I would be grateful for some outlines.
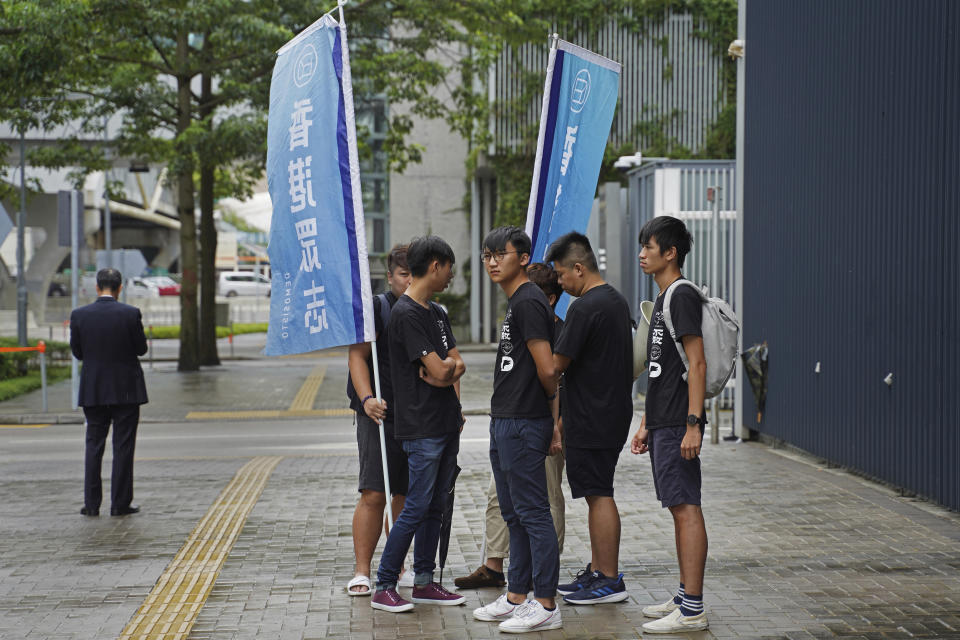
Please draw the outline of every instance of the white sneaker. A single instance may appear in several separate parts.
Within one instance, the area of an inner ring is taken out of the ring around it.
[[[398,580],[397,587],[414,587],[414,573],[411,569],[406,569],[400,576]]]
[[[643,631],[650,633],[678,633],[703,630],[708,628],[708,624],[705,612],[694,616],[683,616],[679,607],[670,614],[658,620],[646,623],[642,625]]]
[[[507,594],[503,594],[495,601],[487,605],[478,608],[473,611],[473,617],[478,620],[485,621],[498,622],[507,619],[518,608],[523,604],[513,604],[508,599]]]
[[[512,617],[501,623],[498,627],[500,631],[507,633],[521,633],[532,632],[562,628],[562,623],[560,610],[558,606],[552,611],[547,611],[537,600],[529,600],[524,604],[519,606],[515,609]]]
[[[661,604],[648,606],[642,609],[642,612],[644,616],[652,618],[663,618],[671,613],[680,607],[675,602],[673,597],[666,602]]]

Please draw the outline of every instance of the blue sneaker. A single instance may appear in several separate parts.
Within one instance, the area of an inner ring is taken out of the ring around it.
[[[605,577],[600,571],[595,571],[592,575],[592,581],[579,591],[565,596],[564,601],[570,604],[585,604],[589,605],[603,603],[619,602],[625,600],[628,596],[623,579],[623,574],[619,574],[616,578]]]
[[[591,567],[591,563],[588,563],[585,569],[578,572],[572,583],[559,584],[556,591],[562,595],[572,594],[578,592],[588,585],[595,578]]]

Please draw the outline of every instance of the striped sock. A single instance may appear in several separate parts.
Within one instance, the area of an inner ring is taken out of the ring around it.
[[[704,613],[703,599],[703,595],[692,595],[686,592],[683,597],[683,601],[680,607],[681,615],[686,617],[698,615]]]
[[[682,582],[679,584],[679,588],[673,600],[676,605],[681,605],[683,601],[684,593],[684,585]]]

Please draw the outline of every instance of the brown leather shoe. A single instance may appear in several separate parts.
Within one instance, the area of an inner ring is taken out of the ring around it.
[[[500,588],[504,587],[506,583],[503,574],[496,574],[483,563],[478,569],[468,576],[464,577],[455,578],[454,583],[457,588],[462,589],[472,589],[492,587]]]

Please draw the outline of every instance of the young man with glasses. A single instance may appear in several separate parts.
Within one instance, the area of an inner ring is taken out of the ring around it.
[[[459,398],[459,380],[466,368],[458,352],[447,315],[430,297],[448,287],[453,275],[454,253],[446,242],[434,235],[415,239],[408,245],[407,262],[413,281],[393,307],[388,324],[390,367],[395,399],[394,434],[407,456],[409,470],[407,495],[403,508],[386,541],[378,570],[376,590],[371,603],[372,608],[393,612],[412,610],[415,604],[460,605],[466,599],[450,592],[433,580],[443,510],[455,473],[463,420]],[[415,572],[412,603],[399,596],[396,589],[403,561],[416,534],[413,568]]]
[[[485,513],[484,546],[486,559],[471,575],[456,578],[454,582],[458,589],[501,588],[506,585],[503,571],[504,559],[510,555],[509,531],[501,513],[494,477],[491,473],[487,494],[487,504]],[[561,451],[546,456],[545,466],[550,509],[557,537],[559,555],[563,554],[565,534],[565,501],[562,485],[564,465],[564,455]],[[527,266],[526,271],[529,278],[546,296],[553,310],[563,292],[557,281],[557,273],[546,263],[534,263]],[[484,251],[484,265],[493,260],[498,264],[506,259],[507,253]],[[554,314],[554,337],[558,336],[564,322]],[[562,437],[562,424],[560,430]]]
[[[508,299],[495,367],[493,395],[491,399],[490,458],[502,515],[509,531],[511,557],[507,591],[495,601],[474,611],[477,620],[500,622],[500,631],[522,633],[562,628],[561,614],[555,600],[559,574],[559,554],[557,538],[549,506],[545,462],[547,455],[560,451],[556,374],[553,361],[554,313],[545,295],[527,276],[525,269],[530,259],[531,243],[529,237],[518,227],[500,227],[490,232],[484,240],[483,262],[490,279],[501,287]],[[526,598],[532,588],[534,597],[531,601]]]

